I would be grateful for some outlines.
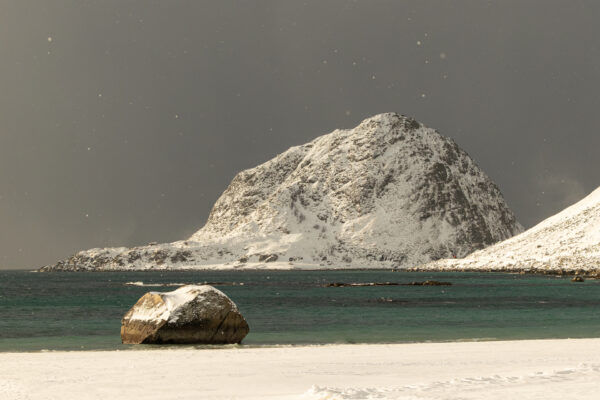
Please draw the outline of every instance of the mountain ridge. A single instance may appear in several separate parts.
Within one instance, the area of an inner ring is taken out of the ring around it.
[[[558,213],[542,221],[533,227],[518,235],[484,249],[475,252],[461,260],[442,260],[418,267],[418,269],[429,270],[524,272],[555,274],[579,274],[600,275],[600,186],[581,200]]]

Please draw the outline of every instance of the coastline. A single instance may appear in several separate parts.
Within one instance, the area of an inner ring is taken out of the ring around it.
[[[522,267],[524,268],[510,267],[482,268],[472,267],[435,266],[429,267],[420,266],[407,268],[350,266],[338,267],[323,267],[312,264],[296,265],[291,266],[279,263],[267,264],[258,264],[250,266],[231,266],[220,264],[208,266],[171,268],[173,267],[156,268],[152,267],[143,269],[139,268],[132,269],[124,268],[64,269],[46,269],[42,267],[37,269],[15,270],[36,273],[45,273],[106,272],[172,272],[177,271],[181,272],[204,271],[208,272],[229,271],[249,272],[256,271],[304,271],[308,272],[331,271],[388,271],[402,273],[402,272],[443,273],[447,272],[470,273],[496,273],[530,275],[544,275],[561,277],[580,276],[589,279],[600,279],[600,269],[552,268]]]
[[[520,399],[562,399],[566,398],[591,399],[597,395],[597,381],[600,376],[600,339],[550,339],[540,340],[389,344],[327,345],[206,349],[171,349],[112,351],[17,353],[0,353],[0,391],[5,399],[98,399],[102,398],[195,399],[201,398],[220,399],[360,399],[373,398],[396,399],[450,399],[458,397],[466,399],[503,399],[516,396]]]

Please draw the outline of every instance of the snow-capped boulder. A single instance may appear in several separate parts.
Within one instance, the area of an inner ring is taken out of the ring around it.
[[[137,302],[125,315],[122,320],[121,334],[122,342],[128,344],[221,344],[240,343],[249,331],[248,324],[235,305],[225,294],[209,285],[188,285],[171,292],[150,292],[141,297]]]
[[[295,267],[364,268],[407,268],[445,257],[461,257],[523,231],[495,184],[456,143],[413,119],[393,113],[385,113],[367,119],[354,129],[338,130],[300,146],[293,147],[263,164],[239,173],[215,204],[204,227],[185,241],[132,248],[93,249],[81,252],[44,270],[93,270],[200,268],[291,268]]]
[[[600,188],[597,189],[580,201],[524,232],[516,236],[474,253],[463,259],[454,259],[442,260],[418,267],[419,269],[473,271],[522,271],[557,274],[582,274],[600,276]]]

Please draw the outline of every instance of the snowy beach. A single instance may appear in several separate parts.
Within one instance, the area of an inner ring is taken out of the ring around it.
[[[0,392],[4,400],[31,399],[221,399],[506,399],[597,399],[600,374],[600,339],[565,339],[558,340],[502,341],[404,344],[303,346],[295,347],[234,347],[219,349],[196,349],[188,347],[175,349],[87,352],[0,353]]]

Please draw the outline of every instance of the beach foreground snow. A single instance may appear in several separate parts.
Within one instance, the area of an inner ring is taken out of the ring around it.
[[[0,392],[4,400],[23,399],[261,399],[503,399],[597,399],[600,379],[600,339],[569,339],[565,340],[549,340],[368,345],[338,345],[283,347],[232,347],[221,349],[182,349],[90,352],[0,353]]]

